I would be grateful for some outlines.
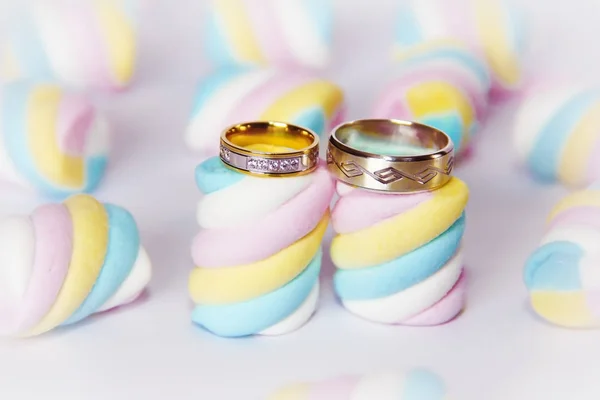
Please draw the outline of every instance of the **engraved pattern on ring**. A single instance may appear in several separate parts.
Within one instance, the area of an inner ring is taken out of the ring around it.
[[[354,178],[365,174],[382,184],[388,185],[399,181],[405,178],[423,185],[428,183],[439,174],[450,175],[453,169],[454,163],[454,156],[449,157],[447,165],[444,170],[434,167],[429,167],[415,175],[404,172],[392,167],[390,167],[372,172],[353,161],[338,163],[329,149],[327,151],[327,164],[334,164],[343,174],[349,178]]]

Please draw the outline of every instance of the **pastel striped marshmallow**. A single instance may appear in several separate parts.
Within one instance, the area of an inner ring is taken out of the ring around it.
[[[329,62],[332,38],[333,16],[331,0],[211,0],[209,3],[208,18],[205,31],[205,48],[208,56],[217,66],[244,65],[266,66],[266,65],[287,67],[294,66],[313,68],[324,68]]]
[[[225,167],[219,158],[213,157],[199,165],[196,172],[197,185],[204,195],[198,206],[197,220],[202,229],[193,241],[192,254],[196,266],[190,275],[189,290],[195,306],[192,316],[193,322],[216,335],[227,337],[237,337],[253,335],[279,335],[291,332],[306,324],[316,310],[319,293],[319,275],[322,257],[321,242],[329,223],[329,207],[334,191],[334,185],[324,166],[320,166],[315,172],[304,176],[276,179],[269,179],[241,174]]]
[[[34,84],[26,82],[16,82],[3,86],[0,90],[0,180],[6,181],[33,188],[46,195],[63,198],[75,193],[92,191],[97,187],[103,177],[107,162],[109,135],[108,121],[83,97],[74,93],[65,92],[61,87],[51,84]]]
[[[491,86],[491,79],[486,66],[479,58],[463,47],[454,45],[446,45],[421,53],[416,53],[408,57],[398,66],[393,79],[388,82],[376,102],[372,113],[375,118],[414,120],[438,128],[450,136],[454,143],[456,152],[460,153],[467,149],[471,139],[476,132],[487,111],[489,90]]]
[[[320,135],[325,135],[335,126],[343,121],[344,115],[343,92],[336,84],[299,70],[286,71],[274,69],[225,68],[208,77],[200,84],[193,107],[191,120],[186,133],[186,141],[189,147],[208,156],[218,154],[221,131],[231,125],[248,121],[267,120],[291,123],[307,128]]]
[[[398,15],[394,53],[399,60],[415,52],[428,52],[440,45],[455,43],[469,46],[486,61],[493,77],[493,88],[496,93],[502,94],[519,88],[523,80],[523,61],[526,49],[525,21],[522,11],[512,6],[508,0],[459,0],[450,2],[445,0],[410,0],[401,6]]]
[[[362,375],[346,375],[315,382],[298,383],[285,386],[269,396],[266,400],[393,400],[450,400],[449,391],[443,380],[437,374],[425,369],[416,368],[405,371],[396,371],[373,373]]]
[[[533,309],[541,317],[554,324],[571,328],[600,328],[600,248],[598,244],[600,240],[600,183],[596,182],[586,189],[572,193],[559,202],[549,215],[546,232],[539,246],[528,259],[524,271],[525,282]]]
[[[64,0],[42,1],[37,0],[11,18],[8,31],[0,48],[0,74],[5,81],[23,78],[39,81],[57,81],[80,88],[120,89],[128,85],[132,78],[136,64],[137,28],[140,11],[141,0]]]
[[[28,337],[45,333],[58,327],[74,324],[90,316],[131,302],[139,296],[147,285],[151,276],[151,264],[145,250],[140,244],[139,232],[135,221],[129,212],[120,207],[101,203],[89,195],[76,195],[59,204],[50,204],[39,207],[30,216],[16,215],[0,221],[0,326],[1,336]]]
[[[536,178],[548,182],[557,182],[576,187],[584,186],[600,178],[600,159],[597,155],[600,150],[600,89],[582,89],[574,87],[532,87],[521,104],[514,122],[514,134],[515,146],[519,156]]]
[[[466,286],[462,252],[460,248],[465,226],[464,210],[468,199],[468,188],[459,178],[452,178],[449,183],[435,191],[416,194],[385,194],[369,192],[338,183],[338,193],[340,197],[332,212],[332,224],[336,233],[331,244],[331,258],[337,270],[334,276],[334,288],[344,307],[357,316],[377,323],[423,326],[442,324],[451,320],[461,312],[464,306]]]

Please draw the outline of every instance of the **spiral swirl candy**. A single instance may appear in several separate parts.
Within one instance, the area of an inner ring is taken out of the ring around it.
[[[108,144],[108,129],[106,121],[87,100],[77,95],[64,92],[60,87],[53,85],[16,82],[2,87],[0,94],[0,179],[32,186],[43,193],[55,197],[65,197],[71,194],[94,190],[103,176],[107,162]]]
[[[151,274],[151,265],[145,250],[141,247],[136,223],[130,213],[119,207],[109,204],[102,204],[89,195],[77,195],[68,199],[62,204],[50,204],[39,207],[29,216],[14,216],[0,222],[0,334],[4,336],[34,336],[61,326],[73,324],[95,313],[111,309],[135,300],[148,284]]]
[[[460,0],[449,2],[445,0],[412,0],[400,8],[395,44],[395,52],[399,59],[414,52],[428,52],[440,45],[451,43],[465,44],[472,48],[485,59],[494,78],[494,89],[500,93],[518,88],[523,80],[522,61],[525,50],[524,23],[522,15],[505,0]]]
[[[110,89],[117,89],[127,86],[131,79],[134,71],[136,55],[136,27],[139,10],[140,0],[55,0],[53,1],[38,1],[14,18],[6,36],[0,54],[0,73],[5,80],[25,78],[41,81],[58,81],[78,87],[94,87]]]
[[[375,105],[373,115],[377,118],[401,119],[418,121],[437,128],[448,134],[453,141],[457,152],[464,151],[483,118],[487,107],[491,81],[486,67],[478,58],[462,47],[454,45],[447,45],[425,53],[419,53],[405,59],[394,79],[386,85]]]
[[[340,88],[336,85],[299,70],[287,71],[270,69],[260,70],[233,68],[221,70],[209,77],[201,84],[197,94],[191,120],[186,135],[186,142],[191,149],[210,155],[218,153],[220,133],[225,127],[246,121],[265,120],[286,122],[305,127],[320,135],[329,132],[331,128],[342,122],[344,115],[343,94]]]
[[[358,376],[342,376],[312,383],[299,383],[287,386],[277,391],[266,399],[270,400],[381,400],[385,399],[404,400],[449,400],[447,387],[438,375],[423,369],[413,369],[405,372],[389,372],[375,373]]]
[[[333,23],[331,0],[212,0],[207,27],[205,43],[208,57],[218,66],[233,65],[244,65],[299,66],[313,68],[325,67],[328,63]]]
[[[329,222],[329,207],[334,191],[334,185],[325,168],[321,166],[315,172],[308,175],[290,178],[263,178],[244,175],[226,168],[218,157],[213,157],[200,164],[196,172],[197,183],[204,196],[199,205],[197,219],[202,229],[193,242],[192,255],[197,266],[191,274],[189,284],[190,294],[196,305],[191,318],[195,323],[220,336],[235,337],[257,334],[266,335],[277,335],[290,332],[304,325],[315,311],[319,289],[318,277],[321,264],[321,241]]]
[[[598,273],[600,261],[600,248],[598,244],[600,240],[600,184],[596,182],[586,189],[571,194],[558,203],[550,214],[546,233],[539,246],[527,261],[524,272],[525,281],[533,308],[537,314],[552,323],[571,328],[600,328],[600,277]]]
[[[335,290],[344,305],[350,312],[369,320],[382,323],[410,325],[435,325],[449,321],[462,310],[464,303],[465,282],[460,244],[465,228],[464,209],[468,199],[468,187],[457,178],[452,178],[448,184],[435,191],[416,194],[383,194],[367,192],[361,189],[350,189],[345,185],[338,182],[338,192],[341,196],[332,213],[332,224],[337,234],[332,241],[331,258],[338,269],[334,277]]]
[[[571,186],[584,186],[600,178],[600,158],[595,156],[600,149],[600,89],[582,90],[571,88],[543,88],[537,87],[532,89],[521,105],[515,122],[514,135],[516,148],[521,159],[525,161],[529,168],[538,179],[551,182],[558,181]]]

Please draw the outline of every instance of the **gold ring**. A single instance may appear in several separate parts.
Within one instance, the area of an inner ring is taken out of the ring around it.
[[[241,173],[268,177],[287,177],[307,174],[315,170],[318,164],[319,146],[319,139],[316,134],[304,128],[286,123],[265,121],[266,122],[250,122],[235,125],[227,129],[222,133],[220,143],[220,158],[225,164]]]
[[[435,190],[449,182],[454,163],[454,147],[450,138],[440,130],[419,123],[396,120],[374,119],[366,119],[346,123],[335,128],[329,140],[327,155],[327,162],[330,173],[339,180],[352,186],[374,191],[398,193],[411,193]],[[368,152],[371,146],[375,146],[377,151]],[[380,153],[378,149],[384,149],[386,154]]]

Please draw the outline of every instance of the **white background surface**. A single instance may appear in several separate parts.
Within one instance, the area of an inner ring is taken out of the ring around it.
[[[450,324],[432,328],[389,327],[373,324],[349,315],[336,302],[331,291],[331,261],[325,262],[320,309],[311,322],[298,332],[279,338],[220,339],[192,325],[186,283],[190,267],[189,244],[196,231],[195,206],[199,196],[192,176],[198,160],[185,150],[182,139],[196,82],[209,69],[202,59],[200,41],[203,1],[150,1],[142,33],[141,65],[135,86],[123,95],[97,97],[113,122],[116,135],[113,162],[97,197],[127,207],[137,218],[144,242],[155,265],[155,276],[145,301],[32,340],[0,342],[0,399],[261,399],[280,385],[299,380],[321,379],[342,374],[422,366],[437,372],[446,380],[454,399],[481,400],[509,399],[588,400],[600,398],[600,331],[570,331],[545,324],[530,312],[522,279],[522,265],[541,237],[544,219],[554,202],[567,192],[563,187],[534,184],[515,161],[510,139],[514,104],[504,104],[493,110],[481,133],[475,156],[461,165],[456,173],[469,184],[473,194],[468,208],[468,227],[464,242],[469,273],[469,302],[464,314]],[[370,105],[389,71],[388,48],[392,38],[395,1],[337,1],[336,60],[328,73],[347,90],[351,118],[367,117]],[[597,36],[600,6],[588,0],[564,1],[535,0],[522,5],[532,12],[530,67],[536,75],[556,73],[593,81],[598,72]],[[29,211],[44,200],[18,190],[0,187],[0,214]]]

